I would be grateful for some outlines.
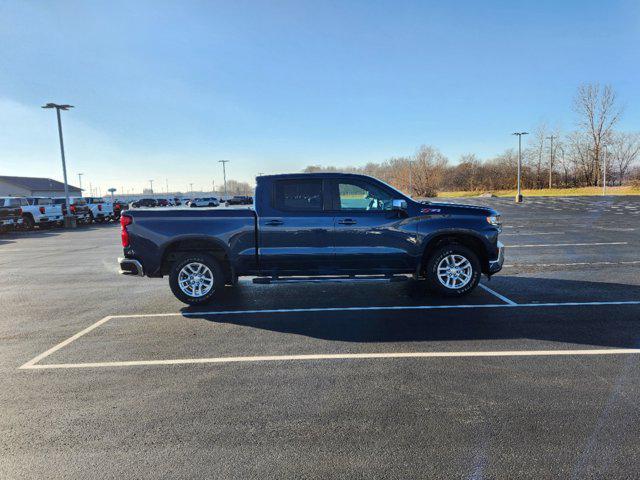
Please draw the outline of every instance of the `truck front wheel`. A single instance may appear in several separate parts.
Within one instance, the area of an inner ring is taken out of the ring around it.
[[[173,264],[170,272],[169,279],[170,288],[175,296],[181,301],[190,305],[197,305],[206,304],[224,289],[225,281],[222,269],[218,261],[208,254],[194,252],[181,255]]]
[[[459,297],[467,294],[474,290],[479,282],[481,274],[481,266],[477,255],[470,249],[462,245],[452,244],[440,247],[430,256],[425,269],[425,275],[430,288],[440,294],[447,296]]]

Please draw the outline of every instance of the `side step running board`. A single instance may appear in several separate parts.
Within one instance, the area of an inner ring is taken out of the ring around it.
[[[251,281],[255,284],[272,284],[295,283],[335,283],[358,282],[371,282],[375,281],[390,282],[403,282],[412,278],[411,276],[401,275],[392,275],[388,276],[374,275],[359,275],[355,276],[327,276],[305,277],[256,277]]]

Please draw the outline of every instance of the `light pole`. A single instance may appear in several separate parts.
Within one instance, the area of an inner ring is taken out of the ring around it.
[[[518,151],[517,177],[517,194],[515,198],[515,203],[522,203],[523,199],[521,192],[521,160],[522,156],[521,151],[521,140],[523,135],[527,135],[529,132],[514,132],[513,135],[517,135],[519,140],[518,141],[519,148]]]
[[[607,186],[606,183],[607,163],[608,155],[607,144],[603,145],[603,191],[602,195],[605,196],[606,194],[606,190]]]
[[[72,105],[64,104],[61,105],[53,103],[48,103],[41,108],[48,109],[56,108],[56,111],[58,128],[62,162],[65,197],[67,212],[64,217],[64,223],[66,228],[72,228],[76,226],[74,215],[69,215],[69,207],[70,203],[68,186],[67,177],[65,155],[61,119],[60,111],[62,110],[66,111],[73,107]]]
[[[82,192],[82,181],[81,179],[84,174],[82,173],[78,173],[79,183],[79,187]]]
[[[550,151],[549,172],[549,189],[553,188],[552,187],[552,172],[554,157],[553,140],[558,137],[552,135],[548,137],[545,138],[550,140]]]
[[[151,179],[149,181],[150,185],[150,189],[151,195],[155,197],[154,193],[153,192],[153,181],[155,180]]]
[[[188,184],[190,185],[190,194],[192,198],[193,196],[193,183]]]
[[[222,163],[223,169],[224,190],[224,195],[226,201],[227,198],[227,193],[226,174],[226,170],[225,165],[230,161],[228,160],[220,160],[219,163]]]

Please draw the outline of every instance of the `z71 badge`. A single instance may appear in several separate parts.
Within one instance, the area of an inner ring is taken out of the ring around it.
[[[441,209],[439,208],[424,208],[420,210],[421,213],[426,214],[441,213]]]

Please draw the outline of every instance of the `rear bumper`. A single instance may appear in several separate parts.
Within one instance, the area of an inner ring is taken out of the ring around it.
[[[489,275],[491,275],[498,272],[502,269],[504,261],[504,251],[505,249],[502,243],[498,241],[497,243],[498,253],[497,258],[493,260],[489,260]]]
[[[119,273],[125,275],[144,276],[144,271],[142,265],[138,260],[128,258],[120,257],[118,258],[119,268]]]

